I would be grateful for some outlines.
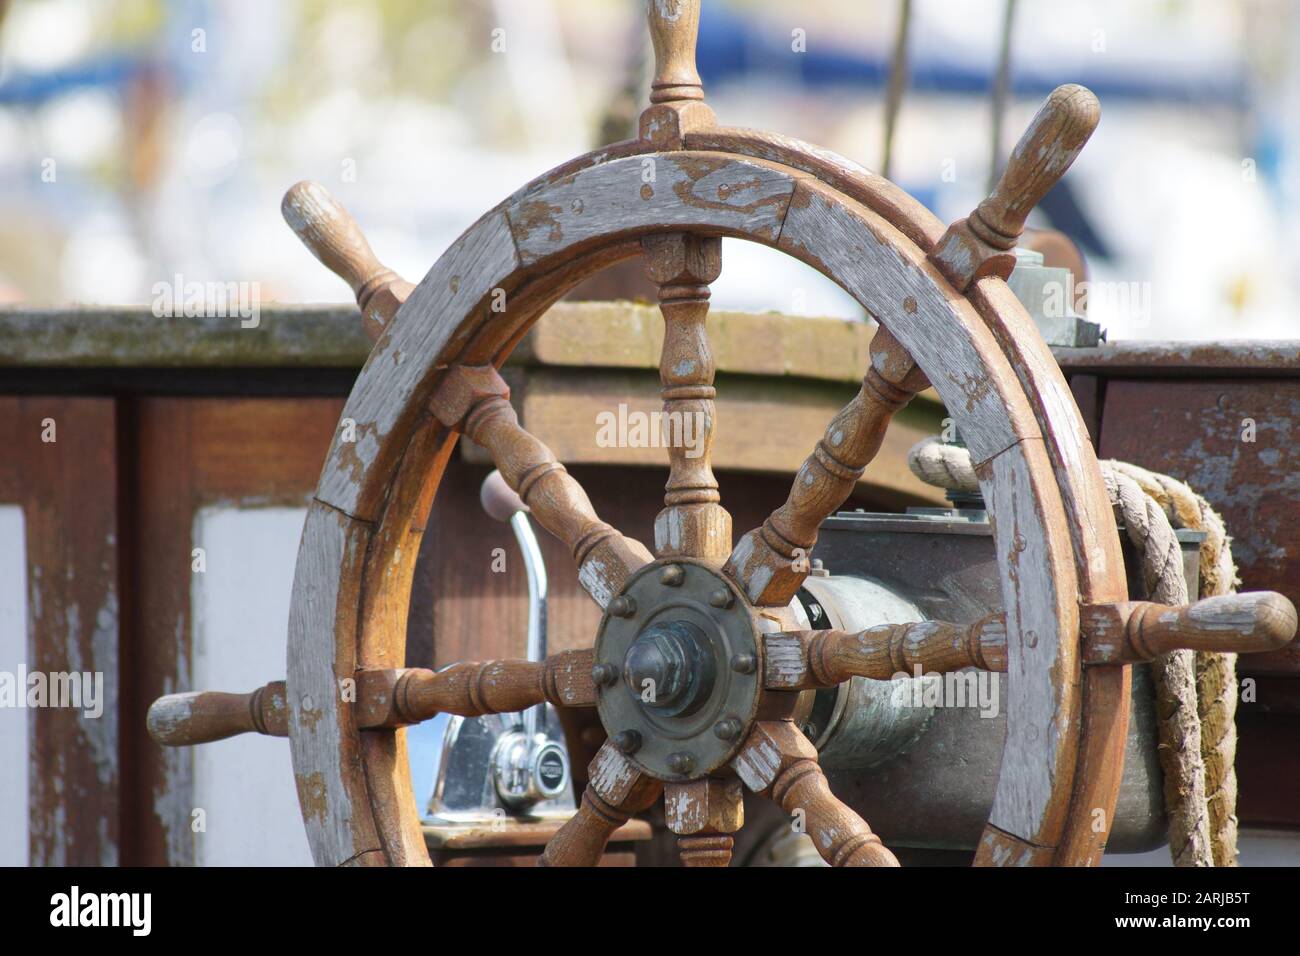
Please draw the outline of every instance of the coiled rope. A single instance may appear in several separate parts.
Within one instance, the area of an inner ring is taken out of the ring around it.
[[[1171,856],[1175,866],[1236,866],[1237,856],[1236,782],[1235,771],[1236,655],[1179,650],[1159,656],[1152,664],[1157,702],[1159,744]],[[1238,582],[1224,523],[1205,500],[1180,481],[1123,462],[1103,461],[1100,468],[1118,521],[1140,556],[1142,576],[1150,601],[1180,606],[1189,602],[1175,527],[1206,532],[1200,549],[1199,598],[1231,593]],[[925,483],[955,492],[979,493],[979,484],[966,448],[929,437],[912,448],[908,459],[911,471]]]

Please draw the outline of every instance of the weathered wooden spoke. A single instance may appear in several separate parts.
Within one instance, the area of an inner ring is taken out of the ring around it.
[[[742,828],[744,820],[742,784],[738,778],[722,779],[710,777],[683,783],[667,783],[664,788],[665,820],[669,830],[676,835],[682,866],[693,867],[725,867],[730,864],[734,840],[733,834]]]
[[[354,707],[359,728],[395,728],[425,721],[442,712],[472,717],[491,713],[515,713],[544,702],[561,707],[590,707],[595,705],[595,690],[591,675],[593,652],[589,649],[557,653],[540,662],[517,660],[457,663],[438,671],[416,668],[357,671],[353,683],[340,682],[339,696]],[[248,694],[197,692],[168,695],[156,700],[148,711],[148,729],[155,742],[173,747],[210,742],[245,733],[287,737],[285,682],[277,680]]]
[[[548,843],[538,861],[538,865],[559,867],[596,866],[612,834],[634,814],[649,807],[663,791],[660,781],[638,770],[611,743],[605,742],[589,766],[589,780],[576,814],[565,823]]]
[[[818,764],[816,747],[789,720],[757,722],[732,764],[739,778],[754,792],[768,796],[795,818],[795,825],[802,825],[825,860],[833,866],[899,866],[898,861],[860,817],[831,793],[828,783]]]
[[[1009,666],[1005,615],[995,613],[964,627],[937,621],[878,626],[855,633],[834,630],[773,633],[764,638],[764,685],[768,691],[793,691],[834,686],[855,677],[887,681],[900,674],[939,673],[970,667],[1005,672]],[[1092,674],[1136,661],[1150,661],[1160,654],[1181,648],[1239,653],[1264,652],[1286,646],[1297,632],[1296,608],[1281,595],[1265,592],[1209,598],[1181,608],[1145,602],[1127,602],[1083,606],[1080,616],[1082,660]],[[982,862],[995,862],[1003,851],[1034,853],[1009,843],[995,852],[985,843]]]
[[[509,389],[494,366],[457,366],[448,371],[432,402],[432,412],[446,427],[458,429],[488,450],[509,487],[517,493],[540,524],[570,547],[579,568],[579,582],[603,609],[635,570],[653,559],[646,548],[599,519],[586,493],[545,444],[519,425],[517,414],[509,402]]]
[[[715,365],[706,330],[710,284],[720,274],[720,238],[687,234],[649,236],[642,241],[650,279],[659,285],[658,296],[665,325],[660,367],[663,407],[662,427],[670,461],[670,476],[666,486],[665,507],[655,522],[655,551],[658,557],[686,556],[721,564],[731,550],[731,517],[722,506],[710,459],[716,415],[714,379]]]
[[[765,635],[765,687],[769,690],[795,690],[830,687],[854,677],[888,681],[900,673],[911,676],[973,668],[1005,673],[1008,664],[1005,614],[995,613],[965,627],[937,621],[880,625],[857,632],[818,630],[776,633]],[[1086,665],[1120,664],[1153,660],[1158,655],[1179,649],[1236,653],[1259,653],[1282,648],[1294,638],[1297,626],[1295,607],[1283,596],[1274,592],[1253,592],[1207,598],[1181,608],[1141,601],[1085,606],[1079,617]]]
[[[1085,606],[1080,610],[1085,664],[1117,664],[1151,660],[1160,654],[1179,649],[1236,653],[1255,653],[1281,649],[1294,638],[1297,630],[1297,608],[1284,596],[1275,592],[1251,592],[1206,598],[1186,606],[1176,607],[1141,601]]]
[[[541,524],[572,548],[583,585],[602,608],[631,572],[652,558],[641,543],[625,537],[597,517],[586,494],[543,443],[523,429],[508,401],[510,391],[493,366],[455,367],[447,375],[432,404],[433,413],[448,428],[460,428],[474,440],[488,448],[513,491],[519,493]],[[348,212],[317,183],[301,182],[290,189],[282,202],[282,215],[315,257],[351,285],[362,313],[365,329],[372,339],[378,339],[415,287],[378,261],[360,229]],[[704,469],[717,494],[705,451]],[[709,401],[709,421],[711,426],[713,404]],[[729,543],[729,518],[725,537]]]
[[[808,555],[816,542],[818,526],[842,505],[880,447],[893,414],[928,384],[926,378],[906,350],[886,329],[881,326],[870,344],[870,363],[857,396],[832,419],[816,448],[800,468],[785,504],[772,513],[762,526],[745,534],[728,559],[723,569],[739,583],[751,601],[762,606],[784,606],[792,599],[808,573]]]
[[[1005,617],[994,613],[967,627],[935,621],[880,625],[857,632],[834,630],[788,632],[768,635],[765,641],[765,687],[770,690],[791,690],[832,687],[855,676],[886,681],[901,673],[913,676],[919,673],[942,673],[972,666],[987,670],[1005,672],[1007,668]]]
[[[283,217],[294,232],[319,261],[350,285],[361,310],[365,330],[372,340],[377,340],[415,287],[378,261],[358,225],[345,208],[318,183],[303,180],[290,188],[282,200],[281,209]]]
[[[985,275],[1007,279],[1015,265],[1014,249],[1030,212],[1067,171],[1100,121],[1100,105],[1092,91],[1075,84],[1066,84],[1052,92],[1017,143],[1002,174],[990,195],[967,217],[953,223],[930,251],[930,259],[956,289],[963,292]]]
[[[288,737],[285,681],[274,681],[247,694],[211,691],[180,693],[163,696],[152,703],[147,714],[147,730],[155,742],[169,746],[184,746],[212,742],[247,733],[257,733],[269,736]]]

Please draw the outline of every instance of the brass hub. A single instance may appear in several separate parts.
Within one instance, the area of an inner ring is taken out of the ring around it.
[[[734,585],[716,570],[690,559],[671,559],[652,563],[639,570],[607,607],[594,645],[599,716],[612,742],[639,768],[658,779],[679,781],[701,777],[724,766],[737,751],[755,717],[762,690],[762,646],[756,612]]]

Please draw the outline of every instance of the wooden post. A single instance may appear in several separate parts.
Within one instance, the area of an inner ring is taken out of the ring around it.
[[[671,473],[666,486],[665,506],[655,521],[655,552],[658,557],[677,556],[697,557],[720,567],[731,550],[731,515],[721,506],[717,481],[712,471],[710,457],[716,418],[714,378],[715,366],[705,325],[709,306],[709,284],[720,275],[720,238],[674,233],[643,239],[649,277],[659,285],[659,300],[665,326],[660,365],[665,434]]]

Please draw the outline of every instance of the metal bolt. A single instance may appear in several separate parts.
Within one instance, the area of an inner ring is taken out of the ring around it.
[[[640,733],[635,730],[623,730],[613,735],[610,740],[614,747],[624,754],[632,754],[640,748],[642,741]]]
[[[625,618],[633,616],[636,612],[636,603],[634,599],[626,595],[619,595],[612,600],[608,607],[609,613],[616,617]]]
[[[607,663],[601,663],[593,666],[591,673],[592,680],[598,686],[609,686],[616,682],[620,673],[615,665]]]
[[[733,597],[731,591],[725,588],[720,588],[710,592],[708,599],[711,606],[718,608],[729,608],[733,602]]]
[[[715,736],[724,741],[731,741],[736,739],[739,735],[742,729],[740,721],[732,716],[719,721],[714,725],[713,730]]]
[[[668,565],[663,567],[660,573],[660,583],[667,586],[675,587],[680,585],[684,578],[684,570],[678,565]]]
[[[687,774],[695,767],[695,761],[692,755],[686,752],[676,752],[669,755],[667,762],[670,770],[676,774]]]
[[[730,658],[730,665],[733,671],[742,674],[752,674],[756,669],[757,662],[754,654],[744,653],[737,653]]]

